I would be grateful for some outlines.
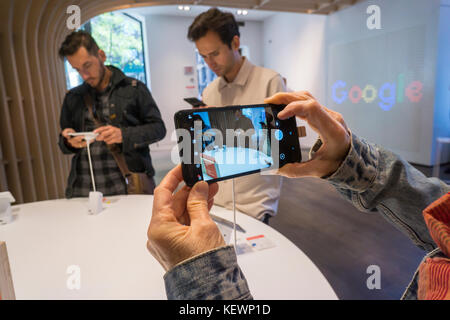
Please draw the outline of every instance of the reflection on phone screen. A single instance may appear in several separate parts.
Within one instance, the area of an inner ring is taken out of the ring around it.
[[[269,168],[273,163],[270,140],[272,130],[277,130],[276,126],[276,122],[270,108],[259,107],[257,108],[246,108],[236,109],[232,112],[228,111],[210,112],[204,111],[194,112],[192,116],[194,123],[195,137],[202,137],[196,141],[192,141],[196,144],[201,143],[197,150],[201,150],[198,155],[200,161],[197,165],[201,166],[203,178],[205,181],[232,176],[248,172]],[[278,130],[278,134],[282,133]]]

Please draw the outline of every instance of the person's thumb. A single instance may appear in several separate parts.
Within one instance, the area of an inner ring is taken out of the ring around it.
[[[70,137],[68,135],[69,133],[73,133],[76,131],[70,128],[67,128],[63,130],[61,134],[63,134],[61,135],[66,138]]]
[[[202,181],[196,183],[192,188],[188,197],[187,202],[187,210],[190,217],[191,223],[197,220],[205,219],[209,219],[208,202],[209,187],[208,183]]]

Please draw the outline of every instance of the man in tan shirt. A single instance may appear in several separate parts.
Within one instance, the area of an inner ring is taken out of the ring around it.
[[[188,38],[195,43],[199,53],[204,59],[207,64],[218,77],[202,92],[202,100],[209,106],[219,107],[223,106],[257,104],[263,103],[264,99],[278,92],[286,91],[285,85],[281,76],[274,71],[254,65],[239,53],[240,37],[238,26],[232,14],[222,12],[216,8],[212,8],[196,17],[189,29]],[[235,200],[237,209],[251,216],[268,223],[268,219],[277,213],[278,203],[282,181],[281,176],[254,174],[235,179]],[[219,183],[219,191],[215,197],[215,204],[232,209],[232,180],[227,180]]]

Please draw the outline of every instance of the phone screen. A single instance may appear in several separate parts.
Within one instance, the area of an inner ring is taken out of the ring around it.
[[[279,120],[276,115],[285,106],[271,105],[250,105],[248,106],[235,106],[219,108],[210,108],[198,110],[185,110],[178,112],[175,116],[180,154],[183,170],[183,177],[188,185],[193,185],[196,181],[203,180],[209,182],[219,181],[244,175],[277,168],[289,162],[300,162],[301,158],[295,119]]]

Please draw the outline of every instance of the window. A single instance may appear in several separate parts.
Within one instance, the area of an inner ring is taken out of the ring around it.
[[[205,88],[217,77],[215,73],[210,69],[202,57],[198,52],[196,49],[197,68],[198,80],[198,87],[199,97],[197,97],[201,100],[202,93]]]
[[[73,68],[71,66],[67,59],[64,59],[64,63],[66,75],[66,85],[68,89],[70,89],[82,84],[83,81],[81,77],[77,71]]]
[[[142,25],[140,21],[125,13],[110,12],[95,17],[84,24],[81,28],[91,33],[98,45],[105,53],[107,57],[105,64],[114,66],[123,71],[126,75],[137,79],[147,84],[146,75],[146,68],[145,64]],[[83,82],[77,71],[73,69],[67,61],[65,61],[67,88],[73,88]]]

